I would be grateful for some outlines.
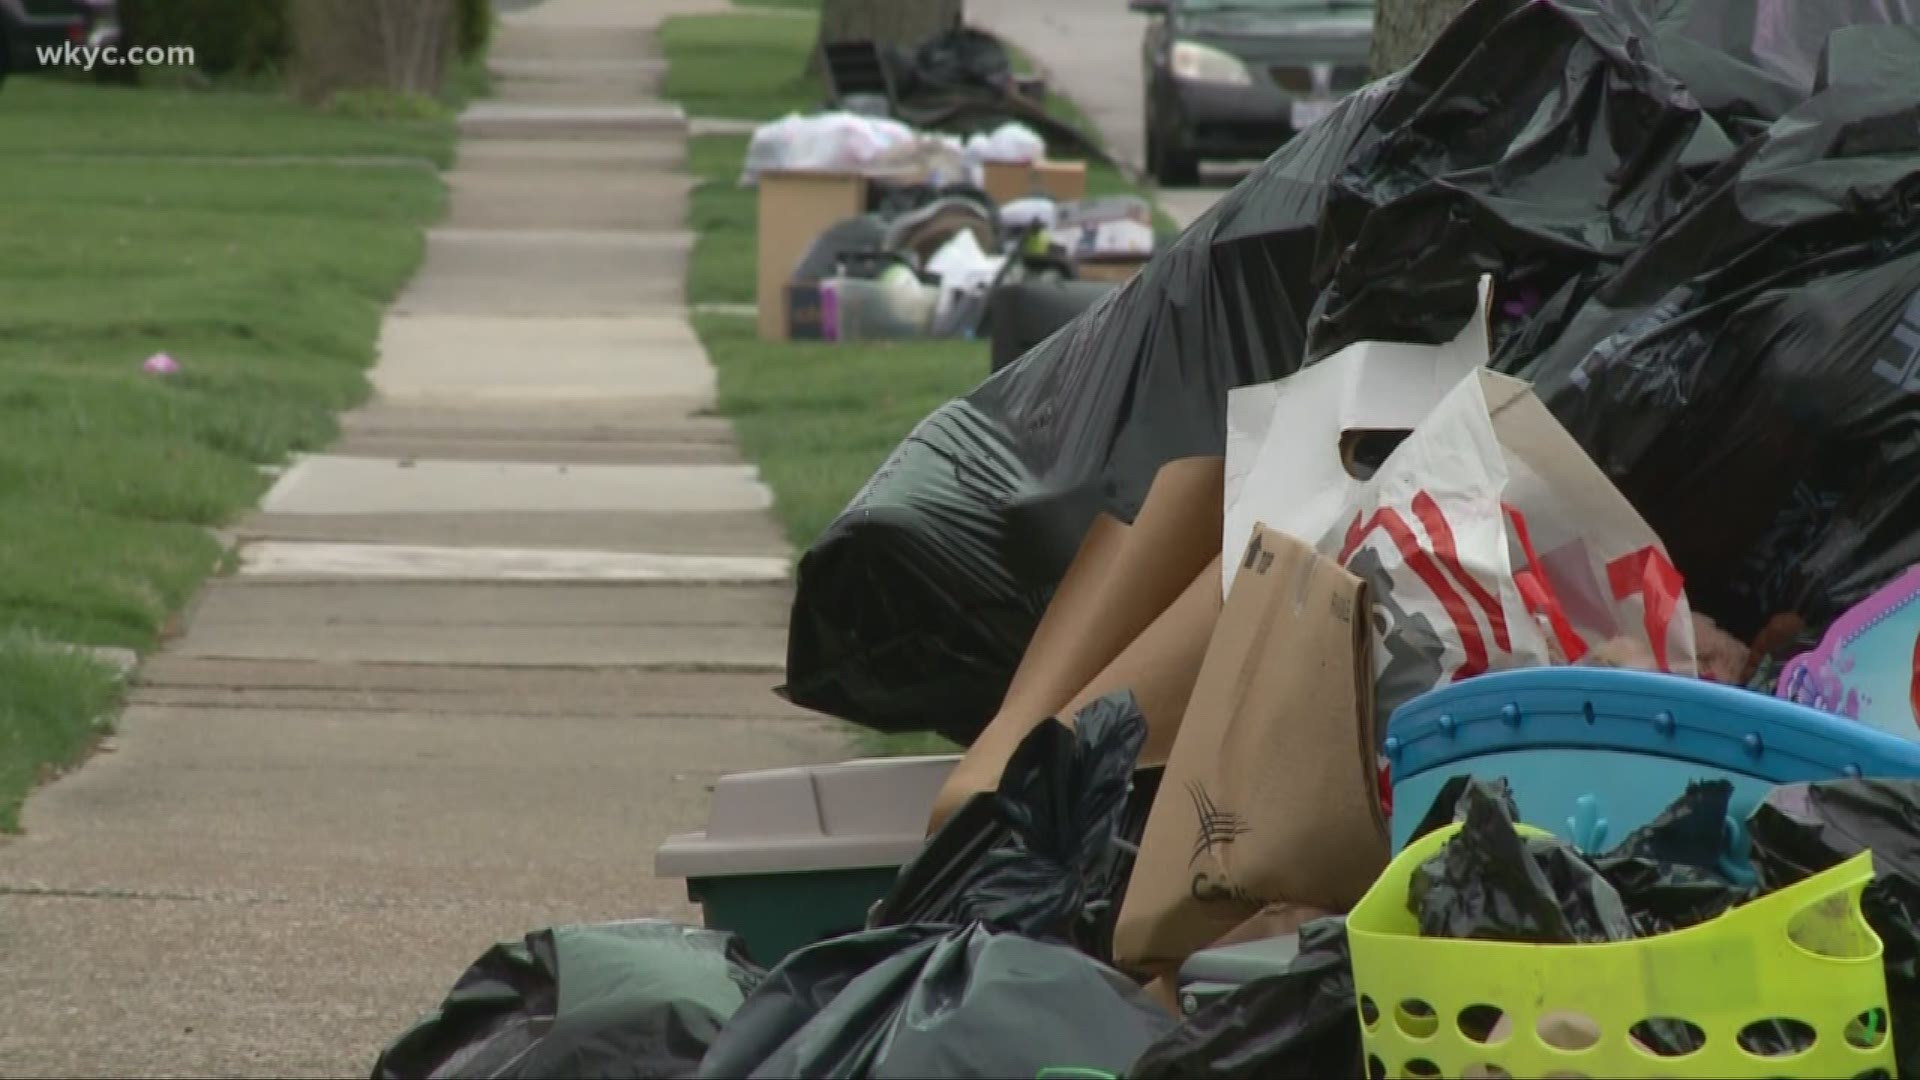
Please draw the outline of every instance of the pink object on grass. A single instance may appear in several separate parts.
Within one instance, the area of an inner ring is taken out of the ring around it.
[[[170,375],[178,373],[181,367],[177,360],[166,353],[162,352],[149,357],[142,365],[142,370],[148,374],[159,375]]]

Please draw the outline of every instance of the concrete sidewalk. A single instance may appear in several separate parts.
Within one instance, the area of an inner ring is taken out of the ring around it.
[[[205,590],[182,636],[144,666],[112,750],[31,798],[23,837],[0,845],[0,1075],[365,1076],[378,1050],[431,1006],[490,943],[554,923],[644,916],[693,917],[680,884],[651,878],[658,842],[703,822],[709,785],[722,772],[841,758],[848,749],[838,727],[785,706],[771,693],[783,665],[789,552],[766,512],[771,499],[711,411],[714,377],[685,317],[684,121],[651,95],[661,73],[652,30],[682,0],[553,0],[506,15],[495,56],[500,96],[465,116],[449,219],[428,237],[426,263],[385,324],[374,403],[348,417],[338,446],[292,464],[241,533],[240,571]]]

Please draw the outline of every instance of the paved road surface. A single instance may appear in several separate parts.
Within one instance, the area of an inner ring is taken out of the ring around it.
[[[680,884],[651,878],[652,852],[666,835],[701,825],[710,782],[722,772],[844,757],[841,732],[776,700],[787,614],[786,551],[756,475],[736,456],[727,424],[708,416],[714,376],[685,318],[683,122],[652,97],[660,71],[651,29],[679,0],[553,0],[506,16],[494,59],[499,98],[468,113],[448,221],[428,236],[426,264],[386,320],[374,403],[346,418],[342,443],[291,468],[243,530],[242,570],[206,589],[183,637],[144,665],[114,749],[28,802],[24,837],[0,843],[0,1075],[365,1076],[379,1048],[438,1000],[465,966],[494,941],[558,922],[691,914]]]
[[[1145,141],[1143,132],[1144,92],[1140,56],[1145,17],[1127,10],[1126,0],[967,0],[967,19],[1021,45],[1042,67],[1055,87],[1078,103],[1104,136],[1110,151],[1126,166],[1144,169]],[[1208,172],[1205,187],[1161,190],[1159,200],[1183,227],[1204,211],[1244,172],[1231,169]]]

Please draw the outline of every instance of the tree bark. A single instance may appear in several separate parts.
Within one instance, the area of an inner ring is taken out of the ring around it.
[[[963,16],[963,0],[823,0],[816,46],[809,61],[809,71],[817,74],[821,69],[821,47],[830,43],[853,40],[870,40],[879,44],[913,47],[941,32],[961,24]]]
[[[454,45],[454,0],[292,0],[293,61],[290,75],[295,94],[303,100],[320,104],[341,90],[376,89],[403,94],[434,95],[444,83]]]
[[[1467,4],[1470,0],[1377,0],[1370,60],[1373,77],[1377,78],[1401,69],[1416,59]]]

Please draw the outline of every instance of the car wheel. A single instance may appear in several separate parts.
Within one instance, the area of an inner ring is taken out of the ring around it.
[[[1200,180],[1200,162],[1196,155],[1175,143],[1163,136],[1159,149],[1158,158],[1153,170],[1157,181],[1164,186],[1195,186]]]

